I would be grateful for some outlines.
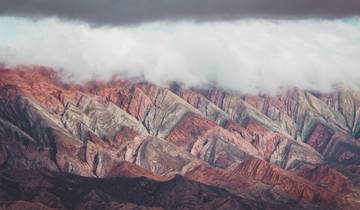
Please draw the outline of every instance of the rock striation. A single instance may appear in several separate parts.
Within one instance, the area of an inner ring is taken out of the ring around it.
[[[10,69],[2,66],[0,70],[0,209],[226,209],[360,209],[360,149],[359,132],[360,94],[346,87],[338,87],[334,93],[323,94],[292,88],[279,95],[258,95],[252,96],[211,87],[201,88],[185,88],[176,83],[161,86],[143,81],[115,77],[109,81],[92,81],[85,84],[64,83],[56,72],[45,67],[31,66],[20,66]]]

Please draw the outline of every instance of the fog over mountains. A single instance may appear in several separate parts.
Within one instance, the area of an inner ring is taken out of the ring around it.
[[[244,19],[236,21],[221,21],[200,23],[191,21],[169,22],[152,22],[139,25],[115,27],[92,27],[83,22],[65,21],[57,18],[43,19],[34,21],[21,18],[1,17],[0,24],[6,33],[0,34],[0,61],[11,65],[22,64],[44,65],[62,70],[66,75],[74,75],[73,79],[81,82],[93,79],[108,79],[114,74],[125,74],[132,77],[142,77],[147,80],[160,84],[175,80],[190,86],[213,85],[246,93],[276,93],[282,88],[292,86],[319,91],[330,91],[334,84],[343,83],[357,89],[360,79],[358,54],[360,56],[360,33],[359,18],[352,18],[333,20],[308,19],[304,20],[282,20]]]

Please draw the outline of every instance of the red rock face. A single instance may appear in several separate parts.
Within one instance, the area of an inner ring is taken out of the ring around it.
[[[2,66],[0,72],[0,208],[11,209],[170,209],[359,209],[360,187],[359,181],[360,147],[359,139],[360,127],[359,119],[360,95],[349,89],[340,89],[336,93],[323,95],[297,89],[292,89],[279,96],[245,96],[234,92],[211,88],[205,89],[184,89],[179,86],[162,87],[150,83],[114,77],[110,82],[94,81],[82,85],[63,83],[56,72],[46,68],[21,66],[14,69],[6,69]],[[77,195],[72,199],[69,195]]]
[[[217,126],[218,125],[214,122],[205,118],[205,120],[203,117],[192,114],[187,114],[176,127],[172,131],[167,138],[167,140],[171,142],[180,147],[190,148],[189,147],[189,145],[193,143],[196,138],[202,135],[207,131],[212,128]]]
[[[116,104],[123,109],[135,117],[140,120],[144,119],[145,115],[150,110],[153,105],[151,99],[138,87],[136,85],[126,81],[118,81],[111,83],[111,85],[106,84],[98,85],[92,88],[90,92],[105,98],[110,101]]]
[[[317,124],[314,129],[313,131],[307,140],[307,143],[317,150],[318,152],[322,153],[329,142],[333,134],[333,132],[329,129],[325,127],[325,126],[321,124]]]
[[[14,91],[11,93],[14,98],[15,94],[19,94],[26,97],[30,97],[37,101],[40,105],[49,109],[49,111],[59,114],[63,113],[65,104],[69,102],[76,102],[80,97],[79,93],[76,89],[71,87],[67,88],[59,82],[59,79],[56,73],[43,67],[36,67],[29,69],[29,67],[18,67],[16,75],[10,70],[2,70],[1,75],[1,79],[2,87],[7,88],[14,88]],[[9,99],[9,96],[5,97]]]
[[[160,181],[167,181],[171,179],[173,177],[168,177],[155,174],[150,171],[144,169],[134,164],[132,164],[128,162],[121,162],[113,168],[111,172],[106,176],[111,177],[121,176],[130,177],[146,177],[153,180]]]
[[[328,166],[321,165],[311,169],[309,169],[305,167],[304,168],[299,170],[298,175],[303,177],[306,179],[318,184],[318,185],[323,186],[332,191],[338,193],[346,194],[350,194],[352,193],[351,188],[351,182],[348,177],[345,176],[339,172],[335,169]]]

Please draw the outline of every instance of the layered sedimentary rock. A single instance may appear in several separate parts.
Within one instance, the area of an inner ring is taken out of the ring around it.
[[[295,141],[291,136],[291,132],[287,133],[288,130],[282,128],[281,125],[274,122],[267,116],[260,112],[245,101],[242,96],[220,90],[187,90],[177,89],[177,93],[194,106],[199,107],[199,101],[207,101],[207,104],[216,105],[224,111],[218,111],[217,114],[209,114],[205,111],[202,113],[209,118],[215,120],[214,116],[220,116],[225,112],[228,117],[223,126],[224,127],[234,131],[249,140],[262,156],[264,158],[273,163],[285,168],[290,169],[298,166],[299,162],[305,162],[315,164],[322,162],[320,155],[315,151],[303,143]],[[294,124],[288,116],[287,118],[286,125]],[[205,94],[203,95],[199,94],[199,92]],[[195,96],[196,100],[193,99]],[[301,153],[298,152],[300,149]]]
[[[351,184],[352,186],[350,179],[339,172],[335,169],[331,167],[322,165],[312,168],[304,167],[298,170],[297,174],[300,176],[304,177],[306,179],[316,183],[321,186],[323,186],[330,190],[334,192],[346,194],[351,194]]]
[[[251,97],[244,96],[245,100],[255,104],[256,108],[270,118],[279,125],[284,124],[285,121],[289,121],[296,125],[295,128],[287,132],[299,141],[305,142],[313,147],[327,159],[334,161],[341,162],[345,161],[350,162],[355,162],[359,161],[359,146],[356,133],[356,121],[358,114],[358,100],[357,94],[352,91],[340,87],[334,94],[313,94],[308,91],[303,91],[298,89],[290,90],[282,95],[275,96]],[[284,119],[283,115],[288,116]],[[349,148],[344,150],[344,147]]]
[[[278,167],[261,160],[251,160],[245,162],[233,170],[237,172],[236,173],[243,177],[253,178],[255,180],[260,181],[266,184],[272,185],[281,189],[281,191],[286,192],[295,197],[302,197],[305,199],[316,202],[317,201],[332,201],[333,199],[331,193],[324,191],[313,186],[310,182],[305,180],[301,180],[301,178],[283,170]]]
[[[340,89],[332,94],[317,94],[297,89],[292,89],[276,96],[251,96],[214,88],[188,89],[174,83],[167,87],[136,80],[125,80],[115,76],[110,82],[94,81],[84,84],[63,83],[57,73],[44,67],[31,67],[21,66],[14,69],[0,69],[0,208],[79,209],[210,209],[358,209],[360,196],[359,183],[360,146],[358,135],[358,118],[360,96],[350,89]],[[77,200],[67,197],[71,193],[78,195]],[[21,173],[28,173],[30,178],[24,178]],[[40,190],[34,194],[30,192],[35,188]]]

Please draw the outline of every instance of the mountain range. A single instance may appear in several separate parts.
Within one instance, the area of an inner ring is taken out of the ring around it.
[[[275,95],[251,95],[211,86],[201,87],[186,87],[175,81],[167,85],[160,85],[137,79],[130,79],[115,76],[109,81],[92,81],[80,84],[68,82],[52,69],[40,66],[20,66],[12,67],[0,66],[0,209],[185,209],[226,209],[277,210],[288,209],[327,210],[336,209],[353,210],[360,209],[360,92],[339,84],[331,93],[321,93],[294,87]]]

